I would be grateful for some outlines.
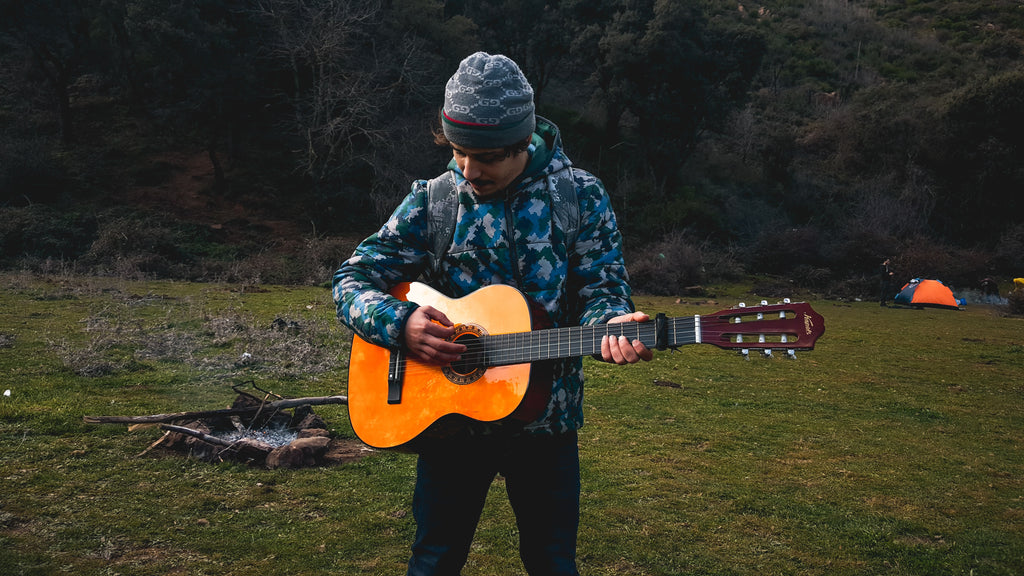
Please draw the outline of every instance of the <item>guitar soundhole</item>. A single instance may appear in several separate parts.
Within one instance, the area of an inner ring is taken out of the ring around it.
[[[441,370],[449,380],[456,384],[469,384],[480,378],[486,372],[486,357],[480,339],[484,334],[482,328],[472,325],[457,325],[456,333],[451,340],[467,346],[467,351],[459,359],[445,367]]]

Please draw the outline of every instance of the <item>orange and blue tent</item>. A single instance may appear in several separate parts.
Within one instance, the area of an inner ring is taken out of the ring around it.
[[[895,303],[921,307],[934,307],[952,309],[959,309],[958,303],[951,290],[940,281],[936,280],[915,278],[906,284],[895,297]]]

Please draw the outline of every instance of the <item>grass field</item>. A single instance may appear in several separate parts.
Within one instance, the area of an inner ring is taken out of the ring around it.
[[[828,326],[815,351],[799,353],[796,361],[742,357],[707,345],[661,353],[650,363],[620,368],[587,360],[586,426],[580,435],[583,475],[580,569],[584,575],[863,575],[1024,575],[1024,319],[1001,316],[996,308],[972,305],[961,311],[880,308],[877,304],[811,301]],[[7,274],[0,276],[0,393],[0,467],[0,574],[156,575],[402,574],[414,526],[409,511],[414,462],[410,455],[378,452],[351,464],[296,470],[264,470],[235,463],[209,464],[158,449],[139,455],[162,434],[158,429],[83,423],[85,415],[138,415],[224,407],[235,397],[229,386],[249,380],[286,397],[344,394],[349,334],[336,324],[326,288],[262,287]],[[465,575],[521,575],[514,523],[499,480],[494,484]],[[672,316],[708,313],[754,297],[720,289],[717,306],[639,297],[639,308]],[[317,407],[337,436],[351,436],[343,406]]]

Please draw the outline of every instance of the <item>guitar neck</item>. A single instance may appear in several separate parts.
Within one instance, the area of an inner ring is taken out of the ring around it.
[[[469,348],[464,356],[468,362],[480,366],[499,366],[600,354],[602,338],[624,336],[631,341],[638,340],[651,350],[660,350],[693,344],[710,344],[721,348],[736,349],[746,354],[748,349],[757,349],[770,355],[772,349],[791,351],[813,349],[817,339],[824,331],[824,320],[807,303],[787,303],[723,310],[710,315],[672,318],[659,314],[650,321],[549,329],[525,332],[481,336],[476,340],[466,343]]]
[[[650,349],[672,348],[683,345],[700,343],[699,316],[692,317],[670,318],[660,315],[651,322],[629,322],[578,327],[556,328],[517,333],[482,336],[476,344],[470,344],[469,354],[481,354],[480,363],[489,366],[498,366],[600,354],[603,336],[617,337],[624,336],[631,341],[639,340]]]

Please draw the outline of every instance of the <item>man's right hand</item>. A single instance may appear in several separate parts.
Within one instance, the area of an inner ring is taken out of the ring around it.
[[[430,306],[421,306],[414,310],[407,320],[404,329],[404,342],[410,356],[417,360],[427,363],[442,365],[448,364],[458,359],[460,355],[466,351],[466,346],[448,341],[455,333],[454,324],[440,311]]]

